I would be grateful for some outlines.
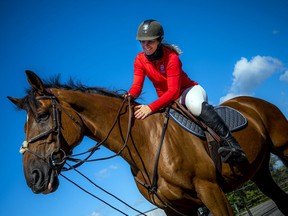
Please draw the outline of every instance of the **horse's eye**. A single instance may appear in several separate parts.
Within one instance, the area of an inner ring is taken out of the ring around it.
[[[44,121],[48,120],[49,116],[49,113],[47,112],[42,112],[38,114],[37,117],[38,121],[41,122],[39,121]]]

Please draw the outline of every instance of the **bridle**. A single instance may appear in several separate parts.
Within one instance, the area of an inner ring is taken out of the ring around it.
[[[127,145],[132,125],[131,97],[124,97],[124,98],[113,123],[105,138],[87,151],[76,155],[66,155],[65,151],[61,147],[60,137],[61,133],[61,127],[60,110],[64,112],[71,120],[81,128],[81,132],[83,133],[84,129],[81,123],[66,110],[61,106],[57,98],[51,92],[51,95],[44,96],[40,96],[36,97],[36,100],[51,100],[52,104],[53,125],[52,128],[39,134],[34,137],[24,141],[20,149],[20,153],[23,154],[27,151],[28,152],[48,163],[53,170],[58,170],[61,166],[63,171],[67,171],[80,166],[81,165],[86,162],[91,162],[99,160],[104,160],[112,158],[120,155]],[[123,145],[121,149],[114,155],[104,158],[89,160],[89,159],[100,146],[107,140],[118,121],[125,103],[128,101],[129,106],[129,118],[128,127],[125,140]],[[48,136],[48,135],[52,133],[57,133],[57,149],[52,152],[48,158],[33,151],[29,148],[29,144],[30,144]],[[62,166],[67,160],[71,161],[76,162],[76,164],[67,168]],[[60,152],[64,153],[62,159],[56,161],[53,156]],[[83,160],[72,158],[72,156],[77,156],[86,154],[91,153]]]
[[[61,127],[60,110],[64,112],[75,123],[81,128],[81,131],[85,130],[84,129],[80,122],[61,106],[57,99],[54,95],[51,95],[47,96],[40,96],[36,97],[36,101],[43,100],[51,100],[52,104],[52,112],[53,124],[52,128],[45,131],[29,139],[24,141],[20,149],[20,153],[23,154],[27,151],[42,160],[49,163],[50,167],[54,170],[59,170],[59,166],[60,168],[63,163],[65,163],[65,158],[67,157],[65,152],[62,148],[60,140],[61,132]],[[46,137],[53,133],[58,134],[56,135],[57,145],[57,149],[56,149],[50,154],[48,158],[44,156],[33,151],[29,148],[29,144],[33,143],[41,139]],[[54,155],[60,152],[63,154],[63,158],[59,161],[54,159]]]

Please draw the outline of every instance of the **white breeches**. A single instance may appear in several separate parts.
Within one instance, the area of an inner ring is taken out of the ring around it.
[[[180,103],[185,105],[192,114],[197,117],[201,114],[202,107],[202,103],[206,101],[207,103],[208,98],[206,93],[204,89],[199,85],[196,85],[192,87],[185,90],[180,97]]]

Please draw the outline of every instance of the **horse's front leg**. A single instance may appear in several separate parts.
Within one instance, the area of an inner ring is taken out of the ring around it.
[[[197,195],[204,204],[210,211],[213,215],[214,216],[234,216],[234,214],[233,210],[220,186],[216,183],[207,181],[208,180],[200,180],[195,184],[196,188]]]

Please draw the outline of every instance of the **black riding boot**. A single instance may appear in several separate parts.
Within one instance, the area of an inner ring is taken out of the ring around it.
[[[218,149],[218,153],[220,154],[222,161],[226,163],[235,162],[242,162],[247,159],[245,154],[240,146],[236,140],[231,133],[228,127],[222,119],[217,113],[214,109],[213,106],[209,105],[207,102],[203,102],[202,107],[201,113],[199,117],[204,121],[204,123],[220,136],[222,140],[220,144],[220,148]]]

